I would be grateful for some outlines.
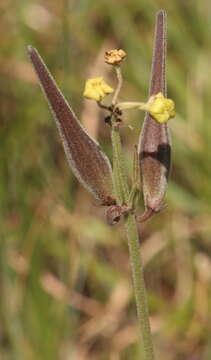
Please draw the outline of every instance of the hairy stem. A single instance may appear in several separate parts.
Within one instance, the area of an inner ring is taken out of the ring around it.
[[[125,226],[127,233],[128,242],[132,272],[133,282],[137,309],[138,321],[141,334],[141,339],[143,343],[144,359],[147,360],[153,360],[154,358],[153,346],[151,336],[149,320],[147,299],[141,259],[140,254],[139,239],[137,225],[134,214],[129,214],[125,216]],[[114,179],[116,194],[119,201],[129,206],[129,191],[126,177],[124,172],[124,168],[120,135],[119,132],[119,128],[112,125],[112,142],[113,150],[114,172]]]
[[[144,360],[153,360],[154,356],[153,345],[151,335],[149,319],[148,305],[145,286],[142,264],[140,253],[139,239],[137,225],[134,214],[129,214],[125,220],[125,226],[127,233],[128,242],[130,255],[130,259],[132,271],[133,283],[135,295],[137,311],[138,318],[138,322],[141,334],[141,339],[143,344]]]
[[[116,195],[121,205],[124,204],[128,204],[129,196],[129,190],[126,178],[122,153],[121,148],[121,141],[119,131],[119,127],[114,124],[112,124],[111,137],[112,141],[113,155],[113,168],[114,180],[114,184]]]
[[[147,103],[141,102],[135,102],[129,101],[131,102],[121,102],[117,103],[116,107],[117,106],[120,110],[129,110],[133,109],[146,110],[146,107]]]
[[[124,169],[124,164],[123,162],[121,142],[119,131],[119,126],[117,126],[115,116],[113,116],[111,134],[113,153],[113,175],[114,185],[116,196],[120,204],[127,204],[129,199],[129,190]],[[112,102],[113,108],[114,106],[113,112],[115,109],[118,98],[122,85],[123,80],[120,66],[116,65],[114,68],[116,73],[117,79],[117,86],[113,96]]]
[[[143,345],[144,360],[154,360],[154,354],[150,328],[148,306],[145,285],[140,252],[138,230],[136,220],[134,214],[128,213],[125,217],[125,226],[127,234],[132,274],[137,310],[139,328]],[[125,169],[123,157],[122,147],[118,124],[115,121],[115,116],[111,124],[112,124],[111,134],[113,153],[113,168],[114,186],[117,198],[121,206],[123,204],[129,207],[130,205],[130,194],[126,176],[125,173]],[[116,66],[115,68],[118,84],[112,100],[112,104],[115,108],[117,105],[118,97],[122,84],[122,76],[120,67]]]

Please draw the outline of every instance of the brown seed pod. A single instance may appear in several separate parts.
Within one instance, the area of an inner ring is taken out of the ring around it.
[[[168,125],[167,123],[162,124],[153,119],[149,114],[146,114],[142,130],[139,141],[139,147],[138,147],[142,185],[145,207],[145,213],[136,219],[139,221],[144,221],[154,213],[159,212],[163,206],[163,202],[165,195],[170,168],[170,157],[171,149]],[[166,42],[166,14],[163,10],[157,13],[157,19],[155,29],[155,34],[154,47],[151,76],[149,96],[162,92],[164,96],[167,96],[165,74]]]
[[[97,142],[88,135],[80,123],[56,84],[54,80],[36,49],[30,46],[28,48],[28,53],[40,82],[41,87],[47,99],[50,108],[52,112],[58,128],[69,164],[74,174],[81,183],[93,194],[95,198],[101,201],[102,205],[109,205],[116,204],[116,202],[112,195],[112,172],[109,160],[100,148]]]

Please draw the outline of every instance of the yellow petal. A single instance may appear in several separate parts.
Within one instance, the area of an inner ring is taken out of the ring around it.
[[[175,110],[175,104],[173,100],[165,98],[163,94],[161,92],[157,94],[153,96],[152,96],[146,104],[145,108],[154,119],[160,123],[164,123],[168,121],[169,119],[174,117],[176,113]]]
[[[100,101],[106,96],[114,91],[114,89],[109,86],[103,79],[102,77],[98,77],[96,78],[92,78],[87,80],[85,84],[85,88],[84,91],[83,96],[89,99],[94,99],[92,100]]]

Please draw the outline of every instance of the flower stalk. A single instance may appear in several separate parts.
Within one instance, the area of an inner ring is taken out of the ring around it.
[[[113,97],[112,104],[114,106],[116,106],[116,104],[120,91],[122,87],[123,80],[120,66],[118,65],[116,65],[114,66],[118,82],[117,81],[117,86]]]

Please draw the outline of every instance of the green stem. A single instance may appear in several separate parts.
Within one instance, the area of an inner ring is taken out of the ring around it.
[[[143,344],[144,360],[154,360],[154,354],[149,321],[148,305],[147,300],[144,278],[140,253],[138,230],[136,220],[134,214],[130,213],[125,216],[125,226],[127,233],[128,242],[134,289],[137,309],[138,321]],[[125,171],[119,127],[113,119],[112,124],[111,134],[113,153],[113,166],[114,186],[117,198],[121,206],[123,204],[129,207],[130,205],[130,194]],[[118,82],[112,103],[115,107],[122,84],[122,78],[120,66],[115,67]]]
[[[154,360],[154,356],[153,345],[151,335],[149,319],[148,306],[144,277],[143,273],[142,262],[140,254],[139,238],[138,233],[136,220],[134,215],[130,214],[126,217],[125,226],[127,233],[128,242],[130,255],[130,259],[132,271],[133,283],[135,295],[137,311],[139,328],[140,328],[142,343],[143,341],[144,359],[147,360]]]
[[[120,102],[116,105],[120,110],[124,110],[137,109],[146,111],[149,108],[147,107],[148,103],[138,102]]]
[[[128,204],[129,198],[129,189],[126,178],[125,171],[121,149],[122,149],[120,136],[119,132],[119,128],[112,123],[111,137],[112,141],[113,153],[113,162],[114,182],[114,186],[116,194],[117,197],[120,204]]]
[[[125,225],[127,234],[132,272],[133,281],[137,310],[138,322],[141,333],[141,337],[143,342],[144,358],[146,360],[153,360],[154,358],[153,346],[151,336],[149,320],[147,299],[146,294],[143,272],[140,254],[139,240],[136,220],[133,214],[125,215]],[[124,170],[121,141],[118,126],[117,128],[113,123],[111,135],[112,139],[114,170],[114,183],[117,197],[121,204],[122,203],[129,204],[129,191],[127,181]]]

